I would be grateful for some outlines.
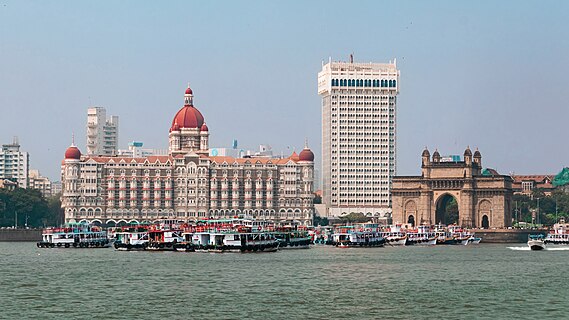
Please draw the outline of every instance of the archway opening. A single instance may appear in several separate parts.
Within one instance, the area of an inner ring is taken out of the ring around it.
[[[439,198],[436,207],[436,216],[435,222],[441,224],[447,225],[454,224],[459,224],[459,214],[458,203],[455,197],[449,194],[446,194]]]
[[[413,215],[410,215],[408,218],[408,219],[407,223],[410,224],[413,228],[415,225],[415,219]]]
[[[482,218],[482,228],[486,229],[489,228],[489,219],[487,215],[484,215]]]

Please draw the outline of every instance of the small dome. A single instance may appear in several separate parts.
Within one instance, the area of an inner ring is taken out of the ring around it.
[[[204,122],[200,129],[200,131],[208,132],[209,130],[205,122]]]
[[[468,146],[464,153],[464,156],[472,156],[472,153],[469,147]]]
[[[427,148],[425,148],[422,153],[422,157],[430,157],[430,153]]]
[[[299,157],[299,161],[314,161],[314,155],[312,151],[308,148],[305,148],[300,152]]]
[[[295,161],[299,161],[299,155],[295,152],[294,151],[290,157],[291,160]]]
[[[65,159],[72,159],[79,160],[81,156],[81,152],[80,151],[76,146],[72,145],[65,151]]]

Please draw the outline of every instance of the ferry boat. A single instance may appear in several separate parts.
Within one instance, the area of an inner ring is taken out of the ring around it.
[[[529,235],[527,243],[531,250],[544,250],[546,247],[544,240],[544,236],[542,234],[538,234],[536,235]]]
[[[178,243],[174,246],[177,251],[188,251],[218,253],[231,252],[239,252],[243,253],[254,252],[274,252],[278,250],[279,244],[274,232],[264,221],[255,221],[235,218],[237,219],[229,219],[200,221],[196,226],[186,226],[182,233],[182,242]]]
[[[44,229],[42,236],[42,241],[37,243],[37,247],[42,248],[105,248],[110,247],[111,242],[107,237],[107,233],[99,227],[84,223],[68,223],[61,227],[53,227]]]
[[[159,251],[171,251],[176,250],[175,245],[176,244],[184,240],[182,236],[183,229],[180,224],[176,221],[167,221],[167,220],[159,223],[150,227],[148,233],[148,245],[146,249],[150,250]]]
[[[404,230],[403,225],[399,224],[395,224],[397,225],[390,226],[382,231],[380,232],[381,236],[385,238],[386,240],[386,244],[393,246],[403,246],[406,244],[407,240],[407,236]]]
[[[437,236],[435,232],[431,231],[429,226],[423,225],[419,226],[414,230],[406,233],[407,237],[406,245],[419,245],[423,246],[436,245],[437,241]]]
[[[374,231],[360,231],[353,226],[343,226],[337,228],[335,233],[332,236],[334,245],[339,248],[358,247],[383,247],[386,241],[380,234],[380,232]]]
[[[114,249],[121,251],[144,250],[148,247],[149,237],[149,225],[140,225],[136,224],[123,227],[115,232],[116,239],[114,243]]]
[[[286,249],[308,249],[313,240],[312,239],[305,227],[294,227],[289,225],[289,226],[275,228],[275,232],[274,233],[275,237],[279,243],[279,250]]]
[[[544,243],[548,246],[552,245],[553,246],[569,246],[569,224],[567,224],[563,218],[561,221],[553,226],[553,228],[547,235],[544,240]]]

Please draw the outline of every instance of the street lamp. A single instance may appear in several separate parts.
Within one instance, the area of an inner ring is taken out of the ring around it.
[[[537,201],[537,223],[539,226],[540,222],[540,209],[539,202],[540,198],[538,196]]]

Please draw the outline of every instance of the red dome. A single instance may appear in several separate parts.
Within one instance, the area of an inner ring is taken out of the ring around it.
[[[302,150],[299,155],[299,161],[314,161],[314,155],[312,151],[308,148],[306,148]]]
[[[207,131],[205,132],[209,131],[207,126],[205,122],[204,122],[200,129],[200,131]]]
[[[81,152],[80,151],[76,146],[73,145],[68,148],[67,149],[65,153],[65,159],[74,159],[79,160],[81,156]]]
[[[194,107],[190,105],[186,105],[179,110],[175,116],[172,122],[171,130],[178,130],[178,128],[201,128],[204,123],[204,119],[201,113]]]

